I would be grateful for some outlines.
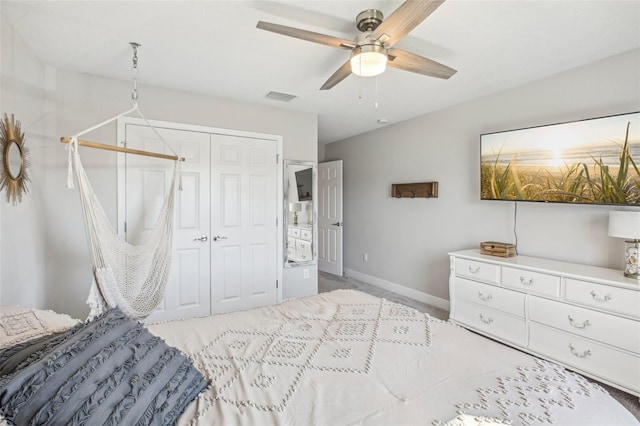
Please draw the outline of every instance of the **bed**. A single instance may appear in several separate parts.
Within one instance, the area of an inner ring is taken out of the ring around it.
[[[538,359],[407,307],[352,290],[338,290],[333,292],[287,301],[280,305],[206,317],[148,325],[147,330],[181,352],[203,377],[206,384],[190,403],[184,405],[177,421],[180,425],[351,425],[476,425],[507,424],[530,425],[542,424],[575,425],[639,425],[638,421],[601,387],[552,363]],[[0,377],[0,402],[3,383]]]

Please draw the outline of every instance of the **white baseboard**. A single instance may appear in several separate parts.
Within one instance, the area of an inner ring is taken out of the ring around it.
[[[344,271],[345,276],[361,281],[366,283],[398,294],[445,310],[450,310],[450,301],[413,289],[388,281],[353,270],[345,268]]]

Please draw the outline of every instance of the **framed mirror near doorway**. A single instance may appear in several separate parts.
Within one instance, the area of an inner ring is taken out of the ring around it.
[[[283,176],[284,200],[284,239],[285,243],[284,256],[284,267],[292,267],[317,264],[317,235],[315,226],[317,215],[317,170],[316,163],[311,161],[285,160]]]

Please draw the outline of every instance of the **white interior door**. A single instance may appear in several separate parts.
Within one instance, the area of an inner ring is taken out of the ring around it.
[[[320,271],[342,276],[343,272],[343,204],[342,195],[343,191],[342,176],[343,164],[342,160],[319,163],[318,174],[318,266]]]
[[[186,161],[181,164],[182,191],[176,191],[172,259],[170,274],[164,298],[160,306],[147,320],[156,321],[206,315],[210,314],[210,157],[209,134],[192,131],[158,128],[159,133]],[[175,162],[154,158],[125,154],[125,206],[126,240],[133,243],[142,239],[153,226],[169,189]],[[125,129],[126,147],[171,154],[149,126],[127,123]]]
[[[278,236],[277,218],[278,214],[278,191],[277,144],[275,140],[259,139],[236,136],[212,134],[211,139],[212,218],[212,312],[219,313],[274,304],[277,300]]]

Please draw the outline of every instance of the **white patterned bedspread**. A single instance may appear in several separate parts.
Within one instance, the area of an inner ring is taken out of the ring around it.
[[[179,421],[184,425],[349,425],[356,424],[389,425],[493,424],[508,423],[519,425],[545,424],[570,425],[638,425],[637,420],[600,387],[554,364],[540,360],[409,308],[356,291],[339,291],[288,301],[276,306],[208,317],[150,325],[149,329],[188,355],[211,382],[209,388],[189,407]]]

